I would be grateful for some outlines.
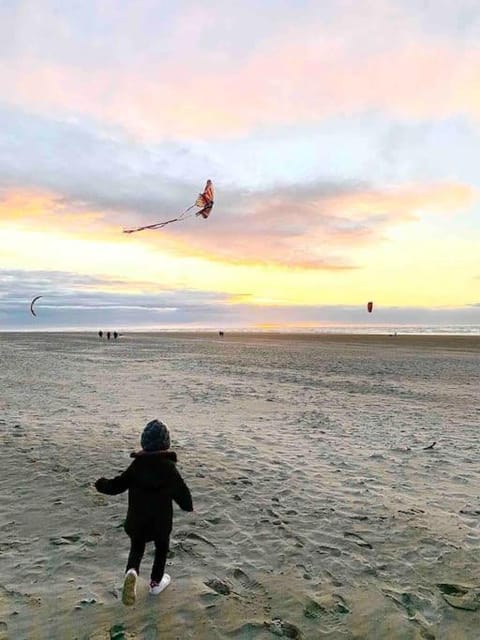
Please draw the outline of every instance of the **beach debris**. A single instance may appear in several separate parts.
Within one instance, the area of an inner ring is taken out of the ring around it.
[[[423,450],[431,450],[435,447],[436,443],[436,441],[433,442],[433,443],[428,446],[424,447]]]
[[[229,585],[225,582],[217,578],[211,578],[204,582],[205,585],[217,593],[221,595],[228,595],[231,593],[231,589]]]
[[[269,622],[265,621],[264,624],[267,629],[273,634],[277,636],[282,637],[296,639],[301,639],[302,635],[300,629],[294,625],[279,618],[276,618]]]
[[[436,585],[440,590],[445,601],[454,608],[472,611],[476,611],[480,609],[480,588],[476,587],[467,587],[460,585],[445,583],[440,583]]]

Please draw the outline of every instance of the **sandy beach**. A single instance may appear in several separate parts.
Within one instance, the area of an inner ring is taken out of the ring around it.
[[[412,336],[234,334],[220,338],[215,334],[128,334],[115,341],[99,340],[95,334],[0,334],[0,505],[0,638],[19,640],[223,639],[272,640],[279,638],[346,640],[478,640],[480,636],[480,337]],[[188,514],[176,509],[167,570],[173,578],[170,587],[157,598],[148,595],[151,548],[144,560],[136,605],[127,608],[120,599],[129,540],[123,530],[127,496],[107,497],[96,492],[92,483],[100,476],[112,477],[127,467],[145,423],[156,416],[168,424],[181,471],[192,492],[196,512]]]

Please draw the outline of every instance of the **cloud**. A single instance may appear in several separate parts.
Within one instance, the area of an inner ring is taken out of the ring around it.
[[[480,114],[480,99],[477,95],[476,82],[480,54],[460,54],[456,51],[436,46],[412,45],[377,57],[373,55],[352,61],[345,52],[339,52],[337,60],[332,61],[330,44],[312,54],[309,45],[301,41],[288,45],[275,43],[271,50],[259,53],[242,68],[215,72],[192,73],[174,65],[157,82],[133,72],[123,71],[112,74],[111,70],[83,71],[52,64],[47,68],[34,61],[13,64],[2,79],[11,104],[28,105],[29,109],[41,112],[54,111],[73,115],[81,113],[106,122],[119,124],[145,139],[174,134],[202,139],[208,136],[221,136],[234,132],[243,134],[257,127],[321,121],[340,112],[353,114],[374,110],[384,111],[394,117],[442,119],[455,114],[467,114],[477,120]],[[204,89],[215,86],[215,99]],[[444,83],[445,74],[450,80]]]
[[[221,328],[318,328],[330,326],[399,327],[410,325],[444,326],[459,325],[478,325],[478,307],[480,303],[457,308],[383,307],[376,305],[374,313],[367,318],[364,305],[290,305],[248,304],[248,295],[232,298],[216,293],[185,290],[175,291],[163,290],[141,293],[122,290],[124,283],[61,272],[27,272],[19,270],[0,270],[0,308],[1,330],[99,330],[159,329],[175,327],[216,329]],[[29,309],[30,300],[36,295],[44,295],[37,303],[37,318],[31,315]],[[145,288],[145,283],[137,283]],[[118,290],[110,290],[113,285]]]
[[[120,228],[138,226],[172,218],[194,200],[206,177],[217,170],[218,160],[208,160],[204,150],[171,141],[156,145],[140,145],[121,136],[119,132],[98,130],[93,124],[58,122],[3,110],[0,119],[13,138],[0,141],[0,220],[13,222],[24,229],[58,230],[78,236],[107,239],[113,242],[125,241]],[[288,175],[283,181],[273,186],[238,187],[228,181],[217,185],[216,203],[209,220],[190,219],[157,232],[145,232],[135,236],[134,240],[173,254],[244,264],[273,264],[331,271],[357,268],[354,250],[383,241],[391,227],[415,222],[422,214],[465,211],[476,201],[477,193],[473,187],[455,182],[434,182],[383,187],[356,180],[315,178],[301,182],[288,180]]]
[[[222,313],[222,307],[231,305],[227,295],[206,291],[176,290],[141,282],[125,282],[108,278],[93,277],[65,272],[9,270],[0,270],[0,315],[3,329],[27,328],[32,330],[59,327],[93,327],[111,322],[119,326],[141,326],[186,324],[194,322],[197,317],[204,320]],[[36,304],[37,318],[30,315],[30,301],[37,295],[43,296]]]
[[[387,237],[390,228],[417,221],[422,215],[449,215],[469,208],[478,196],[470,186],[458,184],[407,185],[395,188],[376,189],[361,185],[337,185],[318,182],[310,185],[284,188],[273,191],[255,193],[241,199],[240,206],[233,204],[233,215],[225,216],[219,213],[206,231],[189,233],[188,244],[190,252],[196,249],[199,253],[230,261],[239,260],[243,263],[275,263],[297,267],[333,270],[354,268],[359,265],[345,256],[354,255],[355,249],[379,243]]]
[[[407,223],[413,223],[425,214],[444,215],[468,208],[476,198],[476,192],[466,185],[446,184],[378,190],[359,185],[318,184],[284,188],[242,195],[237,192],[223,193],[223,202],[214,209],[208,221],[192,219],[157,232],[143,232],[134,237],[145,244],[180,255],[204,258],[211,261],[263,265],[274,264],[286,266],[330,270],[352,269],[359,265],[347,257],[356,249],[383,241],[392,227]],[[43,228],[47,227],[74,230],[88,237],[89,233],[98,238],[103,224],[109,230],[106,237],[115,242],[125,241],[117,229],[113,229],[114,212],[81,212],[65,203],[62,198],[14,193],[0,204],[0,215],[4,222],[9,219]],[[144,214],[139,222],[152,221]]]
[[[201,154],[191,152],[188,147],[179,143],[167,141],[160,145],[144,146],[131,141],[114,129],[98,129],[91,123],[81,121],[52,120],[6,109],[0,109],[0,120],[3,130],[8,133],[0,139],[0,163],[1,171],[0,186],[7,188],[12,187],[31,188],[58,193],[80,207],[86,204],[109,209],[121,210],[138,209],[151,213],[158,211],[159,200],[163,202],[166,208],[177,207],[184,202],[184,194],[189,190],[195,193],[203,183],[208,162]],[[183,171],[178,175],[178,165]]]
[[[174,136],[202,139],[233,133],[240,134],[274,124],[315,123],[334,115],[382,111],[396,118],[442,118],[463,113],[478,120],[480,109],[477,81],[480,56],[474,36],[478,28],[479,9],[467,2],[452,8],[442,1],[439,11],[410,3],[409,9],[374,0],[356,8],[350,3],[303,3],[301,12],[294,2],[266,3],[261,18],[252,2],[233,11],[215,2],[201,8],[188,1],[157,9],[149,3],[67,8],[61,10],[44,2],[41,13],[28,11],[28,3],[4,11],[3,27],[18,35],[15,39],[5,37],[1,82],[5,102],[41,113],[89,117],[108,123],[116,123],[144,139]]]

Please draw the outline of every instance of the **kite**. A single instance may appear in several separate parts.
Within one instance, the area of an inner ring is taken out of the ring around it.
[[[31,302],[30,307],[31,314],[32,313],[36,318],[36,314],[33,308],[34,303],[43,296],[36,296],[36,298],[35,296]]]
[[[373,309],[373,302],[371,301],[367,303],[367,309],[369,313],[371,313]]]
[[[196,217],[200,216],[204,219],[207,219],[214,205],[214,188],[211,180],[207,180],[204,190],[198,197],[195,202],[176,217],[165,221],[132,229],[124,229],[123,233],[132,233],[149,229],[159,229],[171,223],[185,220],[193,214],[193,212],[187,215],[194,207],[198,207],[200,210],[195,213]]]

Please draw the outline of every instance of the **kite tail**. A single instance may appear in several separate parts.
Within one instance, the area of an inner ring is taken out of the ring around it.
[[[122,233],[132,233],[144,230],[153,229],[159,229],[169,224],[177,221],[181,221],[189,217],[185,215],[196,206],[193,204],[182,212],[178,217],[162,222],[144,226],[138,228],[130,229],[124,229]]]
[[[179,218],[175,218],[161,223],[157,223],[132,229],[125,229],[124,228],[123,233],[132,233],[144,230],[161,228],[166,225],[175,221],[179,220]]]

